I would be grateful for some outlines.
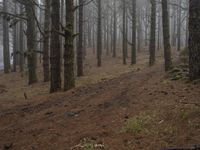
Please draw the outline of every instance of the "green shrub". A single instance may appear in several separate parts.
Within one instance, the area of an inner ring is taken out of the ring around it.
[[[128,120],[127,121],[122,129],[122,133],[123,132],[129,133],[128,132],[132,133],[137,134],[144,130],[147,127],[151,120],[151,117],[150,116],[145,114],[141,114],[141,115],[136,116],[132,118],[131,118]]]

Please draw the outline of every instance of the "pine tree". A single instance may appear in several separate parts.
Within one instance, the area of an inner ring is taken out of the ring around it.
[[[163,29],[164,50],[165,67],[165,71],[169,71],[172,67],[171,51],[170,39],[169,28],[169,22],[168,7],[168,1],[166,0],[162,0],[162,13]]]
[[[50,91],[51,93],[59,91],[61,88],[61,67],[60,62],[61,64],[60,57],[60,50],[61,52],[59,35],[57,32],[61,31],[60,30],[59,24],[60,20],[60,1],[58,0],[52,0],[51,3],[51,19],[52,27],[51,39],[50,54],[51,72],[51,80]]]
[[[74,47],[73,43],[75,36],[73,32],[74,28],[74,5],[73,0],[66,0],[66,15],[67,13],[66,18],[65,37],[65,41],[64,58],[64,90],[66,91],[71,89],[75,87],[75,83],[74,68]]]
[[[154,0],[149,1],[151,2],[151,29],[150,38],[149,49],[150,55],[149,62],[149,66],[150,66],[154,65],[155,61],[155,57],[156,41],[156,1]]]
[[[198,0],[190,0],[189,5],[189,70],[190,68],[189,75],[191,80],[199,79],[200,77],[200,41],[199,43],[200,35],[200,1]]]
[[[84,1],[83,0],[79,0],[79,37],[78,42],[77,57],[77,76],[83,76],[83,7],[84,3],[83,3]]]
[[[43,64],[44,78],[44,82],[48,82],[49,80],[50,75],[49,74],[49,56],[50,40],[50,32],[49,34],[50,26],[50,9],[51,7],[50,0],[45,0],[45,12],[44,27],[44,34],[43,49]]]
[[[132,0],[132,46],[131,59],[131,63],[132,65],[136,64],[136,0]]]
[[[122,27],[123,25],[122,33],[123,31],[122,35],[123,33],[123,64],[126,65],[127,64],[126,59],[126,45],[127,41],[126,34],[126,1],[124,0],[122,0],[123,14],[123,19],[122,17],[123,23]]]
[[[102,13],[101,2],[102,4],[101,0],[97,0],[98,17],[97,28],[97,66],[100,67],[101,67],[102,63],[101,65],[102,61],[101,60],[102,54],[102,18],[101,14],[102,16]]]
[[[3,18],[3,53],[4,67],[4,71],[5,73],[9,73],[10,69],[10,53],[9,38],[9,29],[8,20],[8,16],[5,14]],[[8,12],[8,2],[7,0],[3,0],[3,10],[4,12]]]
[[[35,6],[34,1],[28,1],[25,6],[26,13],[27,17],[27,32],[26,30],[27,38],[27,52],[28,70],[28,83],[29,85],[37,82],[37,76],[36,71],[37,63],[36,42],[36,31],[35,12]]]

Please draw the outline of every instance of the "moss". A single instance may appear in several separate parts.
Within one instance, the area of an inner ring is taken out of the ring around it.
[[[90,143],[86,143],[83,145],[84,149],[85,150],[94,150],[95,149],[94,144]]]
[[[189,118],[189,113],[184,111],[183,110],[180,114],[180,118],[183,120],[188,120]]]

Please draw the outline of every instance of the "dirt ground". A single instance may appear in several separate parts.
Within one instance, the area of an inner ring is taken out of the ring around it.
[[[102,68],[96,68],[95,61],[95,56],[91,57],[92,53],[86,58],[85,71],[85,77],[77,78],[77,88],[67,92],[62,92],[48,95],[48,85],[41,82],[30,87],[26,85],[25,74],[22,79],[20,74],[12,73],[8,75],[0,74],[0,149],[25,150],[93,150],[97,149],[114,150],[157,150],[167,147],[177,147],[190,146],[200,144],[200,108],[199,104],[200,100],[200,85],[188,82],[185,80],[171,81],[164,72],[162,57],[158,54],[156,65],[150,68],[148,66],[148,57],[147,53],[139,54],[138,63],[136,66],[125,66],[121,65],[122,61],[120,57],[113,59],[110,57],[104,57]],[[24,93],[28,94],[28,99],[24,100]],[[40,76],[43,71],[39,71]]]

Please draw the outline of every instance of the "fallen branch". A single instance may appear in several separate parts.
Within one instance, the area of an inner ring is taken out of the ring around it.
[[[179,103],[186,105],[194,105],[198,107],[200,107],[200,104],[198,103],[192,102],[188,102],[180,101]]]
[[[160,150],[200,150],[200,145],[195,145],[191,147],[185,147],[171,148],[166,148]]]

